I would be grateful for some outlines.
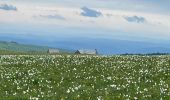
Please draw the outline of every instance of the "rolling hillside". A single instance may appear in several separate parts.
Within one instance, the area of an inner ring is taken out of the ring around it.
[[[16,42],[12,42],[0,41],[0,54],[4,54],[5,53],[6,54],[11,53],[9,54],[13,53],[11,54],[16,53],[47,53],[47,52],[50,47],[44,46],[29,45],[24,44],[20,44]],[[71,53],[71,51],[69,50],[60,49],[58,50],[62,53]]]

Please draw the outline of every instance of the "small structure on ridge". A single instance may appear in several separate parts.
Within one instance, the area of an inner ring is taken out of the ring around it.
[[[61,52],[57,49],[48,49],[47,53],[52,54],[59,53]]]
[[[74,53],[77,54],[82,54],[93,55],[97,55],[98,53],[97,49],[93,49],[95,50],[78,50]]]

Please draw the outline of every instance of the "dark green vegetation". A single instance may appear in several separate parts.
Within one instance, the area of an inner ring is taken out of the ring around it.
[[[88,100],[103,100],[117,100],[128,99],[133,100],[137,99],[142,100],[170,100],[170,56],[116,56],[110,57],[92,56],[62,55],[55,56],[53,55],[22,55],[12,56],[6,55],[4,56],[0,56],[0,95],[1,99],[11,99],[20,100],[24,99],[41,100],[57,100],[74,99],[79,100],[83,99]]]
[[[24,44],[20,44],[16,42],[10,42],[0,41],[0,54],[46,54],[48,50],[50,47],[44,46],[29,45]],[[57,49],[61,52],[59,53],[72,53],[72,51],[63,49]]]

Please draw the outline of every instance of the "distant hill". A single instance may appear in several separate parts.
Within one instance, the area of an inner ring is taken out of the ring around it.
[[[41,46],[31,45],[21,44],[13,41],[9,42],[4,41],[0,41],[0,51],[1,53],[0,54],[5,53],[6,54],[7,53],[11,53],[9,54],[14,53],[47,53],[47,52],[50,47],[46,46]],[[72,51],[70,50],[60,49],[56,48],[62,53],[72,53]]]

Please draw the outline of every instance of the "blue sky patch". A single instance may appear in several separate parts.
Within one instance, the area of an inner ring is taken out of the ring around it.
[[[84,8],[80,8],[84,11],[80,14],[87,17],[98,17],[102,15],[102,13],[92,9],[86,7],[82,7]]]
[[[11,10],[16,11],[18,9],[16,7],[12,5],[2,4],[0,5],[0,9],[5,10]]]
[[[139,23],[143,23],[147,20],[143,17],[137,16],[131,16],[133,17],[126,16],[128,17],[124,17],[126,21],[131,22]]]

